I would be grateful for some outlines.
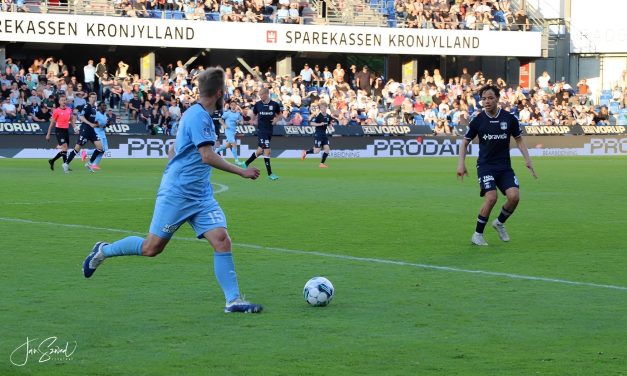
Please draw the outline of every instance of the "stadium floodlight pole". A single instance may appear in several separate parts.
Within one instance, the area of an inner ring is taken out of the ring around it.
[[[211,49],[207,48],[199,52],[195,55],[188,59],[184,64],[185,68],[186,67],[190,65],[200,56],[205,56],[206,54],[207,53],[211,51],[209,50]]]
[[[255,71],[251,68],[243,58],[239,57],[236,60],[250,73],[257,79],[262,81],[262,77]]]

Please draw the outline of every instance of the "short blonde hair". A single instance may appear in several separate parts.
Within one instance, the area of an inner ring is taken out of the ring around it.
[[[199,74],[198,79],[198,84],[199,96],[210,97],[216,94],[220,90],[224,91],[225,85],[225,74],[222,68],[212,67]]]

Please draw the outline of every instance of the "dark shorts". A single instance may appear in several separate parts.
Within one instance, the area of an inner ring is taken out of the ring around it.
[[[263,149],[267,149],[271,148],[270,143],[273,135],[269,134],[259,133],[258,136],[258,147],[262,148]]]
[[[478,180],[480,187],[480,196],[482,197],[489,191],[499,189],[504,194],[507,189],[514,187],[519,188],[519,183],[517,177],[512,169],[500,170],[492,170],[486,169],[484,170],[478,171]]]
[[[220,138],[220,134],[221,126],[220,124],[216,124],[214,123],[215,130],[216,136],[216,142],[219,142]]]
[[[327,136],[315,136],[314,143],[314,147],[317,148],[321,148],[326,145],[330,145],[329,140]]]
[[[69,133],[68,128],[55,128],[55,132],[58,144],[58,145],[69,144]]]
[[[77,142],[77,144],[81,146],[85,145],[88,141],[94,142],[100,140],[100,139],[93,128],[90,126],[85,124],[80,126],[79,138]]]

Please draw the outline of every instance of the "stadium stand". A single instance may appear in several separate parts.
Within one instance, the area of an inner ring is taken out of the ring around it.
[[[616,115],[627,107],[627,74],[617,79],[614,89],[602,91],[597,100],[579,86],[572,86],[563,81],[539,79],[530,91],[508,84],[501,78],[491,79],[484,77],[479,71],[467,76],[442,77],[437,70],[427,73],[413,82],[398,82],[372,72],[373,83],[379,79],[380,85],[369,92],[359,91],[354,82],[340,83],[333,78],[317,79],[311,87],[303,84],[298,76],[277,77],[272,74],[254,77],[234,74],[238,69],[227,69],[229,94],[240,102],[244,110],[257,99],[256,92],[261,85],[270,86],[273,99],[281,102],[289,114],[289,122],[300,116],[299,124],[308,124],[311,106],[322,100],[328,102],[333,115],[338,118],[340,124],[397,124],[405,122],[429,125],[432,129],[446,133],[457,133],[481,107],[477,91],[483,84],[496,83],[502,90],[500,101],[503,108],[518,117],[523,124],[538,125],[604,125],[616,123]],[[475,0],[313,0],[292,2],[288,0],[254,0],[238,2],[227,0],[69,0],[15,0],[3,3],[3,11],[129,17],[145,17],[163,19],[221,22],[282,22],[324,25],[356,25],[380,27],[507,31],[544,31],[547,23],[533,9],[525,6],[523,0],[504,0],[492,2]],[[113,78],[100,97],[113,107],[120,121],[130,121],[121,92],[137,93],[141,101],[149,100],[158,104],[150,108],[157,111],[150,130],[168,133],[174,122],[170,121],[169,106],[179,107],[183,112],[195,99],[194,68],[186,66],[183,74],[172,69],[150,81],[131,75],[125,79]],[[32,62],[15,63],[18,72],[7,73],[5,66],[0,79],[3,85],[1,120],[34,121],[32,102],[55,106],[50,97],[71,87],[76,94],[76,102],[81,103],[81,95],[75,78],[52,75],[39,58]],[[329,60],[326,65],[333,68],[337,62]]]
[[[534,87],[529,91],[507,84],[501,77],[494,81],[483,76],[481,72],[475,72],[468,81],[464,76],[445,78],[436,70],[432,72],[427,71],[414,83],[401,83],[389,78],[378,95],[358,89],[354,82],[337,83],[332,77],[325,80],[314,80],[311,85],[305,85],[298,76],[274,76],[271,71],[254,77],[250,74],[244,75],[240,68],[227,69],[228,97],[238,101],[248,120],[251,104],[258,100],[257,92],[261,86],[270,87],[272,99],[280,102],[289,113],[288,124],[307,125],[311,114],[310,107],[321,101],[329,102],[332,115],[338,119],[340,125],[394,125],[412,122],[417,125],[427,124],[438,134],[460,134],[471,117],[481,109],[478,90],[482,85],[495,83],[502,89],[500,103],[503,109],[517,116],[523,125],[616,125],[616,115],[627,107],[627,72],[617,79],[613,90],[603,92],[597,104],[587,93],[580,93],[580,86],[572,86],[565,82],[548,81],[546,86],[540,76]],[[61,59],[36,59],[32,62],[21,62],[8,58],[0,76],[2,106],[0,110],[0,121],[38,122],[38,113],[42,107],[55,107],[55,96],[61,92],[67,93],[69,104],[76,109],[84,103],[86,84],[68,74]],[[176,126],[176,119],[172,119],[172,113],[183,112],[196,100],[195,77],[203,68],[168,64],[163,75],[152,80],[141,80],[137,74],[110,78],[105,83],[101,98],[113,108],[119,122],[134,122],[128,104],[136,93],[139,100],[139,108],[143,108],[145,100],[151,103],[147,116],[153,115],[145,129],[155,133],[170,133]],[[372,73],[373,80],[382,78],[378,73]]]
[[[327,0],[271,1],[261,0],[240,2],[229,0],[184,1],[177,0],[45,0],[40,2],[36,0],[14,0],[11,4],[2,8],[6,11],[13,11],[135,17],[143,17],[182,20],[197,20],[239,22],[284,22],[306,24],[349,25],[360,26],[484,30],[542,30],[543,26],[536,17],[528,16],[522,4],[516,1],[485,2],[461,0],[453,2],[434,0]],[[281,5],[297,4],[298,16],[288,20],[284,17],[279,17]]]

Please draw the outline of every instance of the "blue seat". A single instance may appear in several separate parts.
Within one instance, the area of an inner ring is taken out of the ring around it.
[[[154,18],[162,18],[163,14],[164,13],[160,10],[152,10],[151,13],[151,17]]]
[[[217,12],[207,12],[206,14],[205,12],[206,20],[209,21],[219,21],[220,19],[220,14]]]
[[[424,119],[422,115],[420,114],[416,114],[414,117],[414,124],[418,126],[425,125]]]
[[[303,106],[300,110],[300,113],[302,117],[302,125],[309,125],[309,121],[310,111],[308,107],[307,106]]]
[[[180,11],[172,11],[173,19],[177,20],[181,20],[184,19],[184,12]]]

